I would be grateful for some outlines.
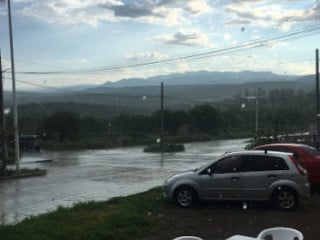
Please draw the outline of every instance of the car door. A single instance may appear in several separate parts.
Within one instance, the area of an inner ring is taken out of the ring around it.
[[[266,189],[268,185],[268,178],[269,172],[265,170],[264,164],[265,166],[265,160],[267,160],[265,156],[253,155],[242,155],[242,164],[241,168],[242,174],[242,195],[241,193],[242,198],[257,199],[262,199],[266,198]]]
[[[273,182],[277,181],[282,178],[283,172],[281,171],[289,169],[285,162],[282,158],[273,156],[263,155],[242,155],[242,164],[241,168],[242,174],[242,190],[241,197],[247,199],[259,199],[264,200],[269,198],[269,187]]]
[[[232,199],[240,197],[241,187],[241,174],[239,170],[241,165],[241,160],[240,156],[228,156],[218,161],[206,169],[200,176],[200,186],[203,198],[208,199]]]

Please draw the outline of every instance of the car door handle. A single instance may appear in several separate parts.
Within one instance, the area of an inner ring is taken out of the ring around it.
[[[267,177],[272,179],[277,177],[277,175],[276,175],[270,174],[272,175],[267,175],[269,176]]]
[[[238,181],[239,179],[239,177],[231,177],[230,179],[233,181]]]

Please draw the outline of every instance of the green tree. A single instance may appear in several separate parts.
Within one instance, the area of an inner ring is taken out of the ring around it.
[[[152,117],[140,115],[121,115],[113,119],[112,124],[112,125],[119,133],[124,134],[128,134],[147,133],[151,133],[154,131],[155,127],[154,128],[154,123],[151,118]]]
[[[42,125],[44,130],[47,134],[49,138],[56,138],[60,141],[69,140],[76,138],[79,134],[80,119],[77,113],[65,111],[60,111],[62,112],[56,112],[51,115],[47,116],[43,118]]]
[[[173,110],[165,110],[164,113],[164,126],[165,132],[176,136],[179,130],[183,125],[188,124],[188,122],[189,116],[187,112],[183,110],[171,111]],[[152,114],[152,121],[155,125],[158,130],[161,128],[161,111],[157,111]]]
[[[197,105],[190,110],[191,122],[191,126],[196,132],[201,133],[213,134],[217,133],[219,128],[220,128],[220,112],[215,108],[209,105]]]
[[[80,130],[81,136],[90,137],[102,137],[109,133],[110,129],[109,123],[110,122],[105,119],[96,118],[92,117],[82,117],[80,120]]]

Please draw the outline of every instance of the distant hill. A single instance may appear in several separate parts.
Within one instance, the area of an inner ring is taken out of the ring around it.
[[[245,92],[254,93],[262,89],[266,94],[273,89],[301,89],[306,91],[310,91],[314,89],[314,76],[291,76],[277,75],[270,72],[253,72],[245,71],[237,73],[231,72],[211,72],[202,71],[198,72],[181,74],[173,74],[165,76],[160,76],[147,79],[129,79],[123,80],[113,83],[109,82],[98,86],[80,86],[65,88],[58,91],[40,92],[17,92],[18,105],[37,104],[39,105],[32,105],[34,111],[41,112],[51,112],[60,109],[80,109],[81,104],[85,104],[82,108],[81,115],[114,116],[112,115],[122,113],[141,114],[148,114],[158,109],[160,105],[160,82],[164,81],[164,100],[165,108],[170,109],[186,109],[198,104],[220,101],[238,95],[244,95]],[[12,97],[10,93],[5,93],[5,106],[11,106]],[[49,103],[57,103],[57,105],[53,105]]]
[[[280,81],[293,81],[299,78],[297,76],[285,75],[278,75],[271,72],[254,72],[250,71],[234,72],[217,72],[199,71],[197,72],[190,72],[178,74],[174,74],[152,77],[145,79],[141,78],[137,78],[125,79],[115,82],[107,82],[101,85],[103,87],[122,87],[145,86],[158,86],[162,81],[166,85],[170,86],[175,85],[201,85],[224,84],[238,84],[252,82]]]
[[[299,77],[297,80],[297,82],[306,84],[310,84],[315,85],[315,75],[304,75],[306,76]]]

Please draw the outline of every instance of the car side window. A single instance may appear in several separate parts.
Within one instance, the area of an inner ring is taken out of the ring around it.
[[[241,162],[241,158],[238,156],[230,156],[222,159],[212,166],[212,171],[215,173],[220,173],[218,174],[225,173],[230,173],[239,172],[240,170]]]
[[[242,160],[241,171],[246,172],[255,171],[259,171],[260,167],[259,160],[256,156],[247,155],[249,156],[242,156]]]
[[[253,156],[249,155],[247,156],[242,156],[242,162],[241,171],[245,172],[258,171],[264,171],[283,170],[288,170],[289,168],[288,166],[283,159],[279,157],[269,156]]]
[[[283,161],[285,160],[279,157],[273,157],[267,156],[267,159],[268,157],[271,163],[269,171],[270,170],[289,170],[289,168],[285,161]]]

